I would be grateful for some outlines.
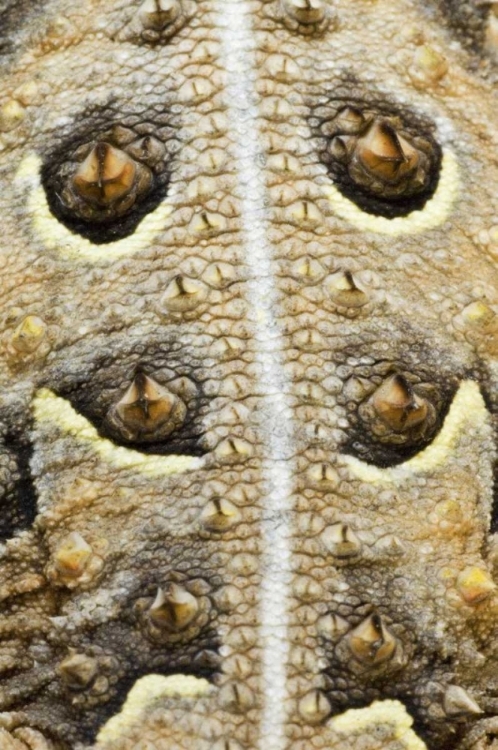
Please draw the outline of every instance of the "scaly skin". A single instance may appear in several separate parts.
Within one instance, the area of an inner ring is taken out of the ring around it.
[[[2,216],[1,507],[0,609],[0,748],[4,750],[238,750],[481,750],[498,747],[498,660],[493,481],[495,449],[498,217],[498,188],[495,74],[496,13],[485,3],[414,0],[188,0],[26,3],[3,1],[0,37],[0,208]]]

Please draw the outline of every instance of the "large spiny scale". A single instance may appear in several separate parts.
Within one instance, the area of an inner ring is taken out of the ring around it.
[[[168,389],[157,382],[139,369],[135,375],[129,387],[116,404],[111,407],[106,418],[109,425],[124,439],[130,441],[157,441],[166,437],[183,423],[186,415],[186,407],[182,400]]]
[[[158,589],[156,596],[149,609],[148,615],[154,625],[160,629],[179,631],[183,630],[188,627],[197,615],[199,607],[197,600],[185,589],[173,583],[165,592],[162,588]]]
[[[123,152],[104,142],[99,142],[92,150],[78,169],[73,179],[74,189],[84,198],[89,201],[94,201],[102,206],[107,206],[120,199],[130,191],[134,181],[136,172],[136,167],[133,161]]]
[[[62,737],[74,737],[69,728],[72,721],[80,722],[71,715],[71,706],[84,707],[105,708],[110,688],[118,674],[122,680],[137,669],[144,671],[137,654],[131,659],[125,654],[127,643],[122,641],[122,651],[112,647],[101,656],[88,645],[102,643],[101,634],[108,626],[110,634],[116,620],[116,601],[123,599],[119,582],[114,583],[105,539],[110,529],[101,525],[99,542],[83,528],[78,532],[78,521],[73,517],[73,531],[50,538],[50,552],[39,533],[52,524],[49,517],[39,514],[37,532],[27,532],[18,540],[9,542],[3,556],[4,569],[0,579],[13,581],[13,585],[5,586],[4,607],[12,606],[12,612],[6,613],[3,632],[11,638],[23,633],[22,647],[14,653],[10,642],[6,641],[0,651],[0,667],[4,650],[5,659],[0,708],[10,711],[29,706],[36,725],[44,730],[51,722],[43,720],[45,708],[39,706],[39,692],[51,694],[61,709],[58,715]],[[136,620],[130,627],[130,643],[150,643],[151,656],[158,670],[161,655],[170,647],[169,634],[179,632],[179,639],[187,645],[200,631],[184,633],[198,610],[197,599],[184,588],[169,581],[171,560],[159,567],[156,554],[157,580],[163,587],[160,597],[149,599],[150,618],[161,632],[161,642],[156,646],[153,635]],[[164,395],[164,390],[153,380],[139,374],[132,390],[131,402],[138,400],[139,421],[151,419],[155,429],[153,408]],[[91,600],[98,602],[102,585],[109,593],[109,609],[96,620]],[[169,531],[165,549],[188,545],[181,527],[175,540],[173,530]],[[124,621],[133,614],[134,599],[122,601],[119,606],[126,614]],[[143,554],[143,546],[139,544],[131,552],[129,563],[133,563],[133,554]],[[167,663],[172,664],[179,647],[178,638]],[[188,669],[193,659],[183,656],[184,669]],[[115,505],[116,518],[121,516],[120,507]],[[202,609],[206,612],[207,600],[205,596]],[[36,642],[36,648],[32,653],[29,646]],[[22,573],[17,563],[23,561]],[[31,570],[25,569],[29,559]],[[204,670],[213,668],[205,663]],[[112,712],[118,707],[114,702]],[[51,557],[45,559],[48,550]]]
[[[405,431],[418,424],[427,417],[427,407],[423,400],[416,396],[409,382],[403,376],[396,374],[387,379],[375,392],[372,398],[372,404],[380,419],[384,421],[395,431]]]
[[[400,124],[396,119],[388,119],[363,111],[350,105],[341,109],[327,127],[332,136],[329,146],[330,153],[334,159],[345,164],[350,178],[357,187],[387,200],[395,200],[413,196],[427,189],[431,179],[436,157],[430,142],[399,132]]]
[[[380,121],[372,124],[361,140],[359,150],[359,158],[365,167],[374,174],[385,180],[391,180],[396,179],[402,166],[415,160],[416,156],[412,150],[411,159],[407,154],[409,148],[408,144],[402,142],[396,131],[390,124]]]
[[[105,141],[97,141],[90,149],[83,161],[77,165],[72,176],[66,183],[61,193],[61,200],[67,211],[76,217],[91,222],[107,222],[126,214],[149,193],[153,183],[152,173],[143,163],[135,159],[125,151]]]
[[[24,609],[16,615],[8,615],[6,633],[14,635],[22,630],[25,647],[36,639],[38,653],[44,656],[39,664],[35,652],[26,654],[20,649],[12,662],[12,644],[5,640],[0,651],[0,669],[3,649],[5,650],[5,672],[0,693],[0,710],[15,711],[24,706],[37,705],[40,690],[56,695],[62,710],[58,720],[69,725],[71,718],[70,706],[74,704],[104,706],[107,700],[106,687],[116,674],[126,675],[122,670],[127,658],[126,652],[131,647],[124,641],[121,649],[113,654],[111,648],[99,656],[101,645],[95,650],[90,644],[99,644],[102,629],[108,627],[112,630],[116,617],[116,608],[110,606],[104,622],[101,614],[96,622],[88,597],[99,597],[99,586],[87,575],[92,559],[92,548],[78,532],[72,532],[57,545],[46,568],[49,576],[60,589],[71,592],[71,600],[64,596],[65,605],[62,612],[57,597],[50,597],[51,606],[47,606],[46,593],[47,581],[38,575],[38,587],[42,611],[38,613],[36,600],[32,598],[29,616]],[[132,627],[139,630],[131,637],[130,644],[146,640],[150,642],[157,663],[161,653],[170,648],[169,635],[177,633],[184,643],[188,643],[198,632],[183,634],[196,618],[199,607],[198,600],[183,587],[163,579],[164,585],[148,601],[146,613],[155,629],[161,633],[160,645],[155,645],[156,636],[145,628],[142,633],[138,620]],[[118,593],[120,584],[106,577],[106,587],[110,594],[115,584]],[[137,653],[127,669],[142,669]],[[132,612],[133,602],[123,601],[122,608]],[[71,621],[78,621],[76,637],[71,628]],[[28,590],[29,575],[24,575],[24,590]],[[178,542],[185,543],[180,529]],[[45,728],[45,723],[41,716],[39,726]],[[41,708],[35,707],[35,715],[39,716]],[[170,538],[170,545],[178,544]],[[169,660],[174,659],[174,651]]]

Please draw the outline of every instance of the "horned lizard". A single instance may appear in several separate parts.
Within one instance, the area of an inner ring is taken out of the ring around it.
[[[479,750],[498,747],[497,537],[493,490],[497,365],[498,150],[496,85],[498,21],[496,0],[35,0],[0,0],[0,205],[2,220],[0,527],[0,749],[9,750]]]

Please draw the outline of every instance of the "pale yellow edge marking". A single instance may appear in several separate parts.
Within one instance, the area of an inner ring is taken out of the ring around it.
[[[336,732],[347,736],[371,733],[375,726],[387,726],[392,727],[393,734],[392,739],[403,743],[404,750],[427,750],[425,743],[415,734],[411,728],[413,720],[402,703],[394,700],[387,700],[383,701],[376,701],[366,708],[356,709],[350,709],[329,721],[328,726]]]
[[[481,423],[487,423],[489,416],[481,393],[477,383],[469,380],[461,383],[440,432],[429,446],[411,459],[396,467],[381,469],[366,463],[354,457],[343,455],[343,460],[353,475],[363,481],[373,483],[388,483],[399,482],[411,475],[429,472],[443,465],[453,453],[456,444],[466,427]]]
[[[120,712],[107,721],[98,733],[97,742],[104,743],[116,740],[125,735],[128,730],[140,721],[145,710],[156,701],[167,698],[194,699],[206,696],[210,691],[212,686],[207,680],[189,675],[175,674],[167,677],[160,675],[148,675],[138,680],[130,691]]]
[[[165,224],[173,209],[170,203],[164,202],[142,220],[135,231],[131,236],[111,243],[96,245],[81,236],[74,234],[56,219],[50,211],[44,190],[40,181],[41,159],[35,154],[30,154],[21,163],[14,179],[28,187],[27,209],[32,221],[36,236],[48,251],[57,251],[72,259],[97,262],[111,262],[119,258],[133,255],[149,247],[160,232],[164,230]]]
[[[455,155],[450,151],[446,151],[443,156],[439,181],[435,194],[426,204],[422,210],[414,211],[407,216],[389,219],[364,212],[354,203],[342,195],[334,185],[327,185],[323,189],[335,213],[362,231],[366,231],[393,236],[408,234],[415,234],[435,228],[446,221],[459,193],[459,172],[458,165]]]
[[[195,457],[180,455],[163,456],[155,455],[148,455],[123,447],[116,446],[109,440],[100,437],[97,431],[89,421],[75,411],[68,401],[47,389],[41,389],[36,395],[33,402],[34,417],[38,423],[52,423],[65,432],[90,445],[93,449],[104,461],[122,469],[132,469],[150,477],[166,476],[200,468],[203,464],[203,460]]]

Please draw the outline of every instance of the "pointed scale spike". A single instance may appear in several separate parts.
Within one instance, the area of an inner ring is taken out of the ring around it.
[[[241,514],[238,508],[231,502],[223,498],[213,498],[205,507],[201,514],[201,523],[208,531],[221,532],[226,531],[240,522],[241,518]]]
[[[357,139],[354,148],[350,149],[349,172],[354,181],[385,197],[393,197],[399,195],[414,195],[428,186],[431,163],[429,152],[433,149],[428,140],[422,148],[416,148],[406,138],[399,134],[395,126],[386,120],[374,119],[367,128]]]
[[[452,717],[467,717],[481,715],[483,712],[478,704],[462,687],[455,685],[450,685],[445,692],[443,699],[443,707],[447,716]]]
[[[349,308],[360,308],[367,304],[369,300],[367,293],[360,288],[353,274],[349,271],[344,271],[340,270],[328,277],[326,285],[331,300],[336,304],[342,307]]]
[[[162,31],[176,20],[182,11],[181,0],[145,0],[138,11],[138,17],[144,29],[156,31]]]
[[[97,673],[98,666],[96,660],[84,654],[80,654],[72,649],[69,656],[61,662],[58,669],[61,679],[66,686],[73,690],[82,690],[88,687],[94,679]]]
[[[243,682],[232,681],[224,684],[220,689],[218,695],[218,700],[223,709],[232,713],[241,714],[245,714],[254,706],[254,695],[251,689],[245,681]]]
[[[149,376],[139,370],[124,394],[114,406],[108,411],[107,420],[114,431],[118,431],[123,439],[131,441],[154,441],[164,438],[180,427],[184,422],[187,412],[185,404],[178,396]]]
[[[159,588],[155,598],[150,607],[148,614],[153,624],[160,629],[164,629],[176,632],[186,629],[193,621],[196,618],[199,611],[199,605],[196,598],[184,588],[176,584],[172,584],[165,590]]]
[[[394,431],[406,431],[426,420],[428,410],[427,403],[415,394],[411,385],[405,377],[399,374],[394,374],[385,380],[374,393],[372,397],[372,404],[378,416]]]
[[[311,724],[319,724],[330,715],[332,708],[327,696],[320,690],[312,690],[301,698],[299,702],[299,713],[303,719]]]
[[[388,122],[375,120],[364,136],[359,139],[357,150],[358,157],[366,168],[374,175],[384,180],[392,180],[397,178],[400,166],[408,161],[401,142],[394,128]]]
[[[395,637],[388,629],[385,625],[383,619],[380,615],[373,613],[366,618],[355,628],[347,636],[350,649],[356,660],[370,667],[376,667],[392,659],[395,653],[397,646],[397,641]]]
[[[482,568],[474,566],[469,566],[459,573],[456,583],[457,589],[464,601],[470,605],[476,605],[490,597],[496,590],[496,585],[488,571]]]
[[[56,569],[64,576],[70,578],[77,578],[82,575],[92,555],[92,548],[78,532],[70,532],[61,542],[57,548],[54,555],[54,561]]]
[[[80,197],[89,202],[94,203],[102,207],[107,206],[120,199],[131,191],[134,185],[137,167],[133,159],[123,151],[105,142],[98,142],[92,149],[86,158],[80,165],[73,179],[73,188]]]
[[[167,312],[184,312],[193,310],[206,300],[210,289],[200,280],[181,275],[177,275],[169,283],[161,299],[161,305]]]
[[[361,552],[362,546],[361,541],[349,525],[342,523],[336,523],[327,527],[322,535],[322,541],[331,554],[338,558],[347,558],[356,556]]]
[[[342,617],[334,613],[329,613],[319,618],[317,622],[317,632],[324,638],[331,641],[337,640],[350,630],[350,624]]]
[[[253,454],[253,448],[251,444],[245,440],[235,437],[230,436],[219,443],[215,450],[216,457],[220,463],[226,464],[243,462],[249,459]]]
[[[20,353],[25,354],[34,352],[39,346],[46,335],[47,331],[47,326],[44,320],[38,316],[28,315],[21,322],[17,327],[12,336],[11,341],[12,346]]]
[[[361,111],[354,107],[350,106],[346,106],[340,110],[333,120],[333,124],[335,131],[339,134],[358,134],[363,128],[366,122],[365,117]]]

